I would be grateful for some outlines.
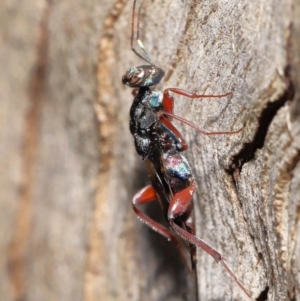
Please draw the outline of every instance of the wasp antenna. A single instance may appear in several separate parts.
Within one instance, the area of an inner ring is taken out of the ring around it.
[[[146,56],[146,57],[148,61],[148,63],[149,61],[151,65],[154,65],[152,62],[150,57],[143,44],[141,40],[139,39],[138,38],[137,42],[139,46],[142,50]]]
[[[140,17],[142,5],[143,5],[144,1],[142,1],[142,2],[139,9],[137,23],[137,32],[136,36],[137,42],[141,50],[143,51],[144,55],[144,56],[134,48],[134,40],[135,20],[135,16],[136,0],[133,1],[132,14],[131,33],[131,48],[134,53],[139,57],[145,61],[152,65],[154,65],[151,60],[149,55],[140,39],[139,38]]]
[[[139,7],[137,23],[137,34],[136,36],[137,42],[139,46],[144,53],[149,62],[152,64],[151,59],[142,42],[139,38],[140,28],[141,11],[144,3],[144,0],[141,3],[140,7]]]

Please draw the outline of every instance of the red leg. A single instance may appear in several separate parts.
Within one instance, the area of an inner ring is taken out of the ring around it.
[[[191,202],[192,196],[196,188],[195,184],[193,184],[179,192],[174,195],[171,201],[168,213],[168,217],[170,224],[174,230],[179,236],[190,244],[197,246],[201,248],[214,258],[216,262],[220,262],[223,267],[245,293],[249,298],[252,298],[248,291],[244,287],[227,265],[224,260],[221,254],[201,239],[196,237],[196,236],[182,228],[175,223],[175,219],[183,215],[189,214],[191,209]]]
[[[213,132],[207,131],[201,128],[187,120],[183,118],[173,114],[164,111],[160,111],[162,112],[159,112],[159,116],[161,119],[161,116],[168,116],[170,121],[173,119],[171,118],[173,118],[188,125],[193,128],[197,131],[203,134],[208,136],[213,135],[229,135],[238,133],[242,131],[244,129],[242,128],[238,129],[240,130],[232,131],[217,131]]]
[[[135,212],[139,219],[152,229],[166,238],[167,240],[172,242],[178,249],[183,260],[185,265],[190,273],[192,273],[190,268],[185,257],[184,252],[178,239],[171,231],[152,219],[139,210],[136,206],[139,205],[149,203],[158,199],[157,198],[154,188],[150,185],[149,185],[139,191],[134,197],[132,201],[132,205]]]
[[[198,131],[199,132],[205,135],[220,135],[235,134],[240,132],[243,128],[240,129],[236,131],[219,131],[213,132],[207,131],[201,128],[200,128],[194,124],[183,118],[175,115],[173,113],[174,102],[174,98],[170,95],[170,92],[185,96],[192,99],[197,98],[220,98],[228,96],[232,94],[231,92],[225,93],[227,94],[213,95],[204,95],[192,93],[178,88],[169,88],[164,90],[163,97],[163,110],[164,111],[160,112],[160,116],[165,116],[171,122],[173,118],[182,122],[192,127]],[[179,133],[179,137],[182,138],[182,137]]]
[[[181,134],[176,127],[172,124],[170,120],[165,117],[164,115],[159,113],[160,120],[169,130],[173,132],[177,139],[178,138],[180,140],[182,147],[182,151],[186,150],[188,147],[187,143]]]
[[[228,96],[232,94],[231,92],[225,93],[227,94],[213,95],[205,95],[193,93],[187,91],[182,89],[176,88],[168,88],[164,90],[163,97],[163,108],[165,112],[170,113],[172,114],[173,112],[174,103],[174,99],[170,94],[169,92],[171,92],[188,97],[193,99],[196,98],[220,98]]]
[[[168,212],[168,219],[173,220],[180,216],[190,214],[192,207],[192,197],[196,189],[196,186],[193,182],[191,185],[175,194],[171,200]]]
[[[173,113],[174,105],[174,99],[169,93],[167,88],[165,91],[164,89],[163,98],[163,110],[166,112]],[[171,118],[170,119],[171,121]]]

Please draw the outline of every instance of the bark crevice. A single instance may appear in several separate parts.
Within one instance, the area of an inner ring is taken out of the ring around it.
[[[267,285],[265,288],[261,293],[256,299],[258,301],[267,301],[268,299],[268,294],[269,288]]]
[[[289,72],[287,70],[286,73],[285,81],[288,85],[282,94],[277,100],[273,101],[269,101],[266,107],[262,111],[258,120],[258,126],[256,132],[252,141],[245,143],[239,153],[232,157],[232,163],[227,171],[229,175],[234,175],[235,171],[241,172],[243,165],[248,162],[252,160],[255,156],[256,151],[263,148],[266,136],[268,132],[269,127],[277,113],[279,109],[283,107],[287,101],[293,100],[295,92],[293,83],[289,76]]]

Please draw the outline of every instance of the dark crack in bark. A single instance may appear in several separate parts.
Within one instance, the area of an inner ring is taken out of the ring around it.
[[[292,100],[295,92],[293,83],[289,76],[289,71],[287,67],[286,75],[287,87],[282,95],[275,101],[269,102],[265,108],[262,112],[258,121],[258,127],[255,135],[252,141],[244,144],[243,148],[241,149],[239,153],[232,157],[232,163],[230,168],[226,171],[235,178],[234,175],[240,172],[244,164],[250,161],[254,158],[256,150],[263,148],[266,136],[270,125],[276,114],[281,107],[283,107],[286,102]]]
[[[257,301],[267,301],[268,299],[268,294],[269,288],[267,285],[266,287],[261,293],[258,297],[259,298],[254,299]]]

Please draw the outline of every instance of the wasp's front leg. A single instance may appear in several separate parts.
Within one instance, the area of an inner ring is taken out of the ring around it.
[[[167,112],[173,114],[174,103],[174,99],[170,94],[170,92],[187,97],[192,99],[199,98],[220,98],[228,96],[229,96],[233,93],[229,92],[224,94],[214,95],[216,94],[206,95],[194,93],[178,88],[168,88],[164,90],[163,97],[163,110]]]

